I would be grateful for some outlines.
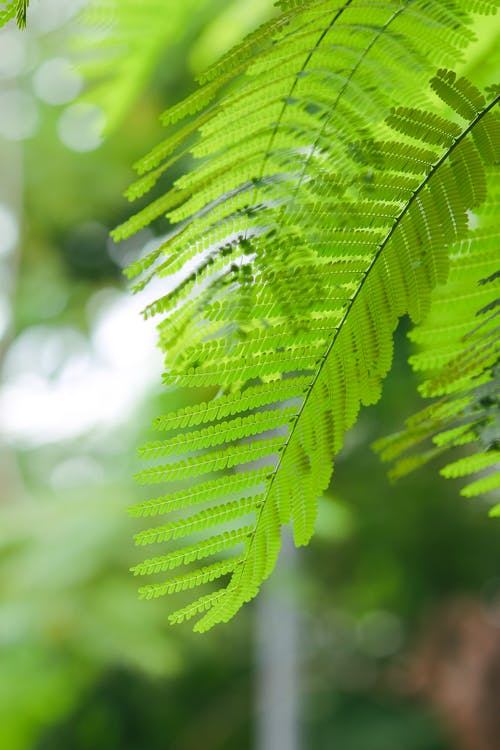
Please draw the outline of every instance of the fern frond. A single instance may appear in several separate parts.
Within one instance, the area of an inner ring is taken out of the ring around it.
[[[134,566],[131,570],[135,575],[146,575],[160,572],[178,567],[204,558],[218,553],[222,551],[244,542],[250,535],[253,529],[252,525],[232,531],[229,531],[181,549],[172,552],[163,556],[149,559],[138,565]]]
[[[135,506],[140,515],[207,499],[207,506],[193,517],[179,518],[137,535],[141,543],[220,526],[218,534],[249,527],[248,512],[255,514],[252,528],[226,588],[198,600],[172,616],[175,622],[203,612],[194,629],[202,631],[231,617],[255,595],[277,560],[281,525],[292,522],[296,545],[307,544],[313,532],[318,498],[330,481],[334,457],[362,406],[376,402],[392,359],[393,333],[401,316],[408,313],[417,324],[429,310],[433,288],[448,278],[449,246],[467,237],[469,213],[480,206],[487,194],[486,170],[496,157],[498,123],[492,107],[472,85],[441,68],[431,82],[442,104],[422,107],[428,72],[461,52],[470,39],[469,15],[458,2],[358,0],[340,3],[320,0],[286,4],[287,24],[259,37],[258,47],[241,50],[242,79],[189,123],[189,135],[198,134],[189,149],[198,161],[195,170],[181,178],[171,190],[115,232],[119,239],[164,213],[179,225],[155,253],[135,264],[130,275],[145,273],[138,286],[159,275],[169,284],[164,297],[148,306],[147,315],[160,315],[160,343],[166,355],[165,383],[220,388],[214,400],[161,417],[155,425],[174,434],[144,447],[144,456],[168,456],[168,463],[143,470],[138,480],[173,482],[165,499]],[[223,472],[232,467],[248,475],[253,491],[234,485],[238,497],[224,500],[231,491]],[[160,148],[170,163],[187,147],[174,137]],[[162,170],[160,151],[139,169]],[[204,481],[186,490],[176,483],[200,476]],[[176,589],[171,584],[154,589],[156,596]]]
[[[154,0],[91,0],[81,15],[81,30],[77,38],[73,40],[78,66],[88,82],[88,88],[83,97],[100,107],[106,114],[108,132],[117,128],[136,98],[141,94],[159,61],[178,40],[186,28],[188,19],[195,13],[197,17],[206,10],[207,3],[193,0],[177,3]],[[204,104],[209,100],[204,96]]]
[[[456,62],[460,48],[467,44],[471,33],[466,28],[467,14],[452,3],[445,3],[447,12],[431,4],[420,2],[399,3],[352,0],[346,3],[308,2],[288,9],[283,17],[272,22],[258,33],[258,47],[244,43],[215,68],[210,80],[221,81],[221,76],[247,73],[238,91],[226,95],[219,103],[189,124],[192,132],[200,129],[201,140],[197,148],[215,131],[227,138],[235,138],[233,149],[240,149],[248,160],[248,132],[243,123],[258,110],[260,127],[252,127],[252,134],[267,134],[271,144],[280,142],[291,122],[313,102],[316,108],[324,97],[326,114],[334,105],[337,133],[341,120],[347,132],[354,134],[366,119],[367,99],[363,92],[370,92],[369,103],[373,116],[385,116],[391,104],[386,92],[391,89],[399,91],[401,95],[414,89],[417,81],[423,82],[429,66],[428,56],[434,61]],[[174,133],[172,150],[168,139],[152,159],[148,157],[138,165],[139,174],[157,168],[179,143],[178,135]],[[116,238],[125,236],[154,218],[150,211],[138,216],[115,233]],[[189,105],[187,99],[181,114],[176,107],[167,123],[196,112],[200,105]],[[288,73],[283,68],[283,48],[293,50],[295,57]],[[196,171],[185,179],[192,193],[201,191]],[[227,142],[222,151],[214,144],[202,153],[227,157]],[[298,131],[294,145],[311,145],[306,134]],[[217,198],[227,191],[226,185],[213,183],[213,195]],[[430,33],[439,36],[439,43],[428,50]],[[240,184],[244,183],[244,175],[250,171],[253,179],[256,171],[242,169]],[[208,103],[201,88],[202,108]],[[169,210],[158,205],[159,216]],[[331,124],[322,135],[328,138]],[[274,155],[270,153],[266,162],[273,162]],[[331,49],[335,49],[336,59],[331,59]],[[381,79],[387,84],[382,88],[378,85]],[[264,88],[267,96],[260,97]]]
[[[208,610],[216,604],[226,593],[226,589],[223,588],[203,596],[186,606],[169,615],[169,621],[173,624],[179,624],[190,619],[198,614],[200,614]]]
[[[80,59],[79,68],[88,82],[88,89],[84,97],[100,107],[106,115],[106,128],[111,131],[118,125],[145,84],[170,34],[178,29],[177,22],[178,12],[169,4],[156,0],[144,0],[140,4],[132,0],[92,0],[81,16],[82,31],[75,41],[76,53]]]
[[[234,571],[237,566],[241,564],[242,558],[236,558],[217,562],[212,564],[158,584],[151,584],[140,588],[139,591],[142,598],[150,599],[159,597],[166,594],[177,593],[215,580]]]
[[[464,487],[461,493],[468,497],[495,490],[500,485],[500,417],[500,359],[499,270],[498,247],[500,233],[492,211],[498,207],[495,176],[492,172],[489,176],[490,197],[478,216],[479,227],[469,233],[468,238],[451,246],[451,270],[448,285],[434,289],[430,315],[424,324],[414,330],[410,337],[420,346],[420,351],[409,359],[414,368],[431,376],[419,386],[423,396],[440,398],[407,420],[404,432],[380,440],[375,446],[383,460],[396,461],[389,474],[394,478],[399,477],[437,457],[460,451],[466,446],[477,451],[471,455],[459,458],[446,465],[440,472],[444,477],[463,477],[488,470],[486,475]],[[416,449],[418,453],[408,456],[402,454]],[[419,448],[430,441],[432,448]]]
[[[29,6],[29,0],[17,0],[16,5],[16,15],[17,21],[19,28],[25,28],[27,19],[27,10]]]
[[[224,418],[273,403],[299,398],[306,389],[309,379],[305,377],[290,377],[283,381],[264,383],[247,388],[244,392],[237,392],[218,396],[208,403],[204,402],[183,408],[177,412],[158,417],[153,422],[153,429],[163,431],[187,428],[208,422],[218,422]]]
[[[147,444],[140,449],[139,454],[142,458],[148,459],[172,455],[178,453],[194,452],[201,449],[213,447],[245,438],[281,427],[289,427],[296,411],[293,407],[268,411],[259,412],[225,421],[218,421],[216,427],[212,424],[202,430],[193,431],[187,434],[177,435],[169,440],[156,442]]]
[[[447,465],[442,471],[443,476],[448,477],[463,477],[490,467],[500,463],[500,451],[493,451],[479,453],[459,459],[452,463]]]
[[[235,495],[242,491],[248,491],[257,485],[263,482],[267,473],[267,469],[261,468],[225,476],[192,486],[188,489],[182,490],[137,504],[129,509],[130,514],[134,516],[152,516],[166,514],[208,501],[217,500],[228,495]]]
[[[262,503],[263,498],[260,494],[245,498],[216,505],[200,512],[193,516],[170,522],[161,526],[142,531],[135,536],[136,544],[143,545],[156,542],[167,541],[171,539],[178,539],[227,521],[231,521],[256,511]]]
[[[27,10],[29,6],[29,0],[11,0],[10,2],[2,3],[5,7],[0,10],[0,28],[16,16],[17,23],[19,28],[25,28],[27,17]]]
[[[275,437],[248,445],[244,444],[225,448],[221,450],[203,454],[202,458],[196,457],[188,458],[184,460],[147,469],[139,473],[135,478],[141,483],[151,483],[169,481],[207,474],[217,471],[228,469],[254,461],[273,454],[281,446],[281,442]]]

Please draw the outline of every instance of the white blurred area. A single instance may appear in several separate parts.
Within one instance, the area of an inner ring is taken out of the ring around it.
[[[81,152],[93,150],[101,144],[102,112],[93,105],[73,101],[82,90],[82,78],[64,54],[47,54],[46,36],[64,27],[87,4],[87,0],[30,0],[28,28],[20,33],[13,20],[0,30],[0,440],[17,448],[29,448],[80,437],[94,430],[118,428],[127,422],[150,387],[161,382],[162,358],[156,346],[155,326],[143,321],[140,312],[148,300],[114,288],[101,290],[90,298],[87,307],[88,334],[58,321],[56,313],[62,312],[67,300],[54,299],[52,315],[40,315],[40,323],[23,330],[15,339],[11,331],[13,302],[16,294],[18,264],[23,255],[20,234],[22,207],[23,141],[37,134],[46,106],[60,107],[55,134],[68,149]],[[87,466],[70,464],[55,481],[64,486],[65,471],[83,476],[92,473]]]
[[[67,57],[57,56],[44,59],[44,38],[68,25],[87,4],[89,0],[30,0],[28,26],[20,34],[13,20],[0,30],[0,137],[10,141],[23,141],[34,137],[39,130],[42,118],[41,106],[63,107],[57,123],[57,135],[64,147],[77,152],[87,152],[97,149],[103,142],[102,133],[105,126],[104,112],[97,106],[82,102],[74,102],[83,89],[82,75]]]
[[[93,104],[84,102],[78,102],[68,106],[62,113],[58,121],[57,132],[62,143],[71,150],[78,152],[86,152],[96,150],[103,142],[102,134],[105,128],[106,120],[104,113],[99,107]]]
[[[156,329],[143,321],[140,312],[145,302],[112,288],[99,291],[90,298],[87,309],[90,326],[89,340],[74,327],[39,325],[24,330],[10,346],[5,357],[0,388],[0,435],[3,440],[21,447],[29,447],[77,437],[92,429],[114,427],[127,423],[148,388],[159,382],[162,365],[161,354],[155,345]]]
[[[83,81],[82,77],[75,69],[67,59],[61,57],[57,57],[45,61],[38,67],[33,76],[33,88],[38,98],[54,106],[67,103],[73,100],[81,92],[83,85]]]
[[[61,26],[73,17],[87,4],[87,0],[54,0],[30,0],[29,9],[29,25],[31,30],[39,34],[49,33]]]
[[[10,254],[16,247],[19,237],[19,225],[14,211],[6,204],[0,203],[0,259],[1,259]]]

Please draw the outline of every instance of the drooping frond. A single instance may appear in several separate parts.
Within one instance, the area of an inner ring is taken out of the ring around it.
[[[448,283],[435,289],[432,295],[431,311],[425,322],[413,331],[411,337],[420,349],[410,360],[414,369],[428,376],[419,389],[423,396],[434,399],[431,404],[407,420],[405,431],[378,441],[374,446],[384,460],[395,462],[389,474],[395,479],[444,454],[448,459],[456,457],[441,469],[442,476],[456,478],[466,477],[480,472],[480,476],[469,482],[462,490],[462,494],[469,497],[500,489],[500,259],[499,254],[500,232],[497,219],[499,204],[494,188],[498,185],[495,174],[490,174],[490,198],[483,210],[473,220],[480,222],[467,238],[451,246],[450,277]],[[463,455],[464,446],[469,455]]]
[[[16,15],[18,26],[23,29],[26,25],[27,15],[27,9],[29,5],[29,0],[17,0],[16,6]]]
[[[18,27],[23,29],[26,25],[27,15],[27,9],[29,5],[29,0],[11,0],[10,2],[2,3],[5,7],[0,10],[0,27],[16,16]]]
[[[81,32],[74,42],[81,60],[78,65],[90,85],[85,97],[101,108],[106,116],[107,130],[113,130],[125,115],[133,101],[143,89],[165,46],[173,40],[184,18],[185,9],[189,2],[173,4],[162,0],[144,0],[140,4],[135,0],[92,0],[81,16]]]
[[[363,404],[375,403],[392,360],[392,335],[400,316],[408,312],[417,323],[428,310],[433,287],[447,279],[449,246],[467,236],[468,212],[477,208],[486,198],[486,168],[497,159],[499,125],[490,102],[470,83],[443,69],[431,81],[442,106],[433,111],[420,106],[426,98],[422,82],[435,65],[456,57],[469,40],[468,12],[457,2],[357,0],[342,3],[315,1],[283,4],[284,14],[266,29],[256,43],[243,44],[207,76],[205,88],[167,115],[167,122],[194,116],[138,165],[143,176],[129,192],[131,198],[144,194],[187,149],[198,159],[196,169],[114,233],[120,239],[166,213],[176,228],[157,250],[134,264],[129,275],[141,275],[139,289],[152,277],[165,277],[165,295],[148,306],[145,315],[161,315],[160,342],[166,356],[166,384],[216,388],[213,400],[160,417],[154,425],[166,437],[145,446],[142,454],[154,462],[137,477],[144,483],[167,482],[167,492],[132,509],[135,515],[176,514],[166,524],[139,532],[140,544],[200,533],[200,559],[216,549],[217,561],[142,590],[147,597],[185,589],[222,576],[230,576],[227,585],[172,614],[174,623],[202,613],[195,629],[202,631],[232,617],[271,572],[279,551],[281,525],[292,523],[296,544],[306,544],[313,533],[317,500],[330,481],[334,457]],[[195,542],[146,563],[140,573],[168,569],[171,558],[193,560]],[[245,74],[239,86],[226,86],[234,73]],[[495,3],[484,3],[481,10],[494,10]]]
[[[88,84],[86,93],[81,97],[99,106],[106,115],[106,128],[108,132],[119,126],[134,101],[141,95],[162,58],[165,66],[170,66],[175,61],[168,54],[182,38],[188,28],[198,30],[192,18],[200,19],[199,24],[210,13],[212,17],[220,10],[207,0],[185,0],[181,2],[170,0],[91,0],[81,15],[81,30],[73,42],[80,71],[84,74]]]

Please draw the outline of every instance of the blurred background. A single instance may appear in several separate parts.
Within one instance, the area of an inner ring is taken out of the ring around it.
[[[322,500],[316,538],[308,549],[296,551],[286,541],[278,570],[255,603],[245,608],[234,621],[201,637],[167,623],[169,600],[139,601],[130,569],[141,557],[133,546],[134,523],[125,508],[147,496],[133,482],[137,445],[150,437],[150,418],[186,402],[187,394],[161,391],[161,358],[155,347],[155,330],[138,315],[150,295],[131,297],[121,271],[155,237],[149,230],[117,247],[107,236],[131,211],[122,194],[132,178],[131,164],[160,140],[159,113],[194,89],[194,76],[273,12],[272,0],[161,0],[163,21],[142,30],[138,19],[110,44],[109,3],[96,3],[85,18],[79,16],[85,1],[32,0],[26,33],[9,23],[0,33],[0,747],[12,750],[310,750],[494,750],[500,746],[500,591],[498,520],[488,519],[485,505],[460,498],[457,485],[430,470],[391,486],[369,443],[400,426],[403,418],[418,407],[404,321],[398,331],[397,360],[379,406],[365,411],[337,462],[332,490]],[[475,67],[491,53],[492,35],[475,52]]]

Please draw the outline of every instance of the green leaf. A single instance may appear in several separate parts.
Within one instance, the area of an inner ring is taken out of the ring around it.
[[[114,232],[116,238],[125,237],[164,215],[176,226],[157,249],[130,268],[140,290],[155,278],[165,280],[165,293],[146,307],[145,317],[156,316],[166,363],[165,384],[219,389],[213,400],[156,419],[154,427],[171,433],[165,440],[149,443],[140,451],[145,459],[167,461],[144,469],[138,477],[141,482],[167,482],[165,497],[135,506],[135,513],[148,515],[207,501],[200,512],[139,533],[139,544],[183,536],[218,527],[217,536],[245,529],[246,545],[233,568],[216,567],[142,591],[150,597],[205,583],[228,571],[229,583],[213,595],[205,594],[173,615],[175,623],[201,613],[195,629],[201,631],[228,620],[255,595],[277,560],[282,525],[292,523],[296,545],[307,544],[313,534],[318,499],[330,482],[334,459],[362,407],[376,402],[392,362],[394,329],[405,313],[421,326],[455,263],[451,249],[470,241],[469,218],[487,199],[498,144],[495,99],[487,101],[474,85],[442,67],[457,59],[471,39],[470,15],[463,3],[313,0],[282,4],[284,14],[231,53],[206,76],[205,88],[165,116],[165,122],[186,118],[181,138],[176,131],[137,165],[142,180],[132,189],[131,198],[149,189],[188,152],[193,156],[193,169]],[[480,376],[493,358],[494,324],[485,320],[481,333],[470,338],[471,358],[459,377]],[[483,238],[475,278],[490,267],[489,239]],[[144,570],[168,564],[174,552],[146,561]],[[450,338],[446,361],[451,361],[460,347],[460,334]],[[457,302],[457,310],[471,310],[466,292]],[[494,4],[482,3],[474,9],[490,13]],[[178,483],[205,478],[187,490]],[[491,303],[491,288],[480,299]],[[460,406],[453,404],[448,413],[457,415]],[[468,430],[448,440],[464,440]],[[194,540],[186,555],[197,554]]]

